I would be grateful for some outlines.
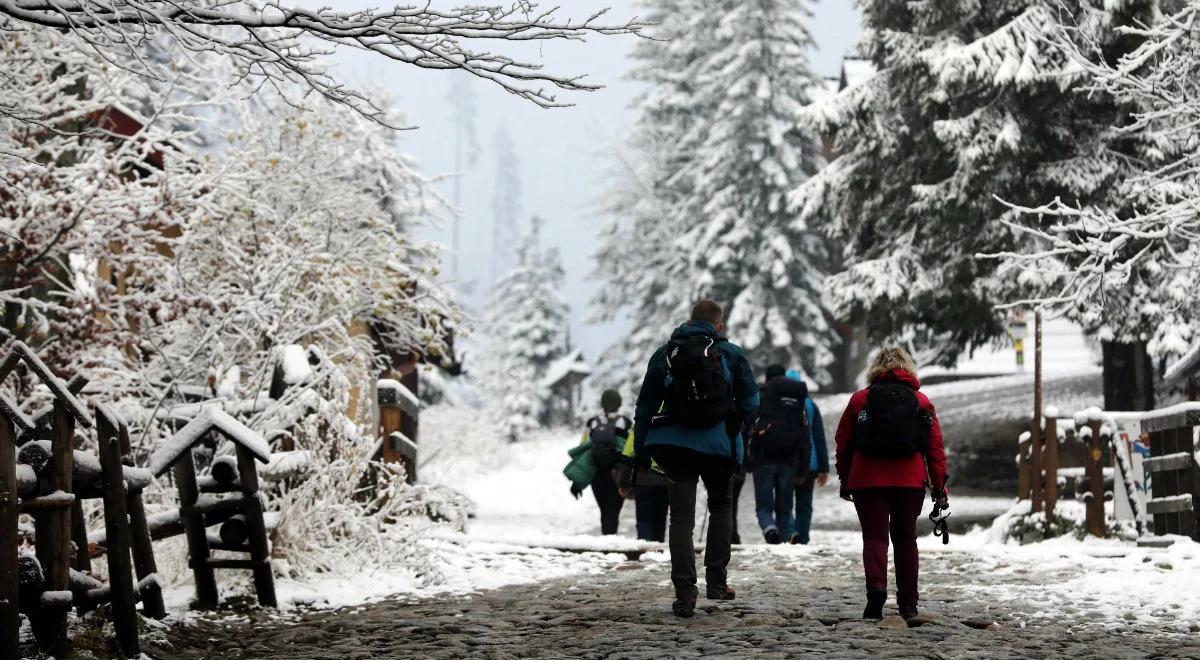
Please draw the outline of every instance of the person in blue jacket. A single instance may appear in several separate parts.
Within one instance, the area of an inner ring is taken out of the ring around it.
[[[698,481],[703,481],[708,494],[709,526],[704,559],[707,598],[731,601],[735,594],[728,586],[727,568],[731,550],[731,484],[745,454],[741,430],[743,422],[758,406],[759,396],[753,372],[741,348],[723,337],[723,310],[714,300],[702,300],[693,307],[689,321],[676,329],[668,342],[651,356],[635,407],[634,458],[640,469],[648,468],[653,458],[668,478],[670,518],[668,537],[671,560],[671,576],[676,596],[672,612],[681,617],[693,617],[698,595],[695,553],[693,542]]]
[[[829,465],[827,441],[820,409],[810,395],[805,400],[812,449],[806,465],[802,463],[796,473],[794,495],[795,499],[794,520],[791,526],[792,532],[789,542],[793,544],[809,544],[812,518],[814,489],[816,485],[825,486],[829,479]],[[786,377],[803,382],[803,376],[797,370],[787,370]]]

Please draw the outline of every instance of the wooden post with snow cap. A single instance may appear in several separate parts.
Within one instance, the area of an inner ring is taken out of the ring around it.
[[[419,404],[414,392],[400,380],[382,379],[377,384],[379,415],[379,450],[376,458],[386,463],[400,463],[404,466],[408,483],[415,483],[417,478],[417,456],[416,435],[418,426]],[[409,380],[415,384],[415,377]]]
[[[1086,527],[1093,536],[1105,537],[1104,503],[1103,468],[1102,458],[1103,454],[1101,441],[1102,421],[1094,417],[1087,422],[1091,432],[1086,459],[1086,474],[1088,481],[1090,498],[1085,500],[1086,508]]]
[[[112,619],[117,640],[123,654],[133,658],[139,654],[138,621],[136,610],[136,594],[132,576],[131,541],[124,470],[122,465],[119,432],[121,421],[101,407],[97,408],[98,450],[104,476],[104,516],[108,548],[107,561]],[[87,554],[86,546],[82,554]]]
[[[131,551],[135,573],[138,580],[143,613],[147,617],[160,620],[166,617],[165,605],[160,584],[157,580],[157,567],[153,549],[153,542],[140,490],[126,492],[126,504],[128,513],[131,539]],[[122,455],[128,458],[131,448],[128,426],[123,420],[118,431],[118,436]]]
[[[236,447],[238,467],[244,505],[243,515],[246,523],[256,595],[260,605],[268,607],[277,607],[277,602],[270,559],[270,551],[263,511],[262,501],[259,496],[259,484],[254,454],[249,447],[240,444]]]
[[[1030,436],[1030,463],[1032,468],[1031,483],[1031,511],[1035,513],[1043,510],[1044,498],[1044,482],[1049,479],[1049,475],[1043,475],[1044,465],[1042,457],[1043,432],[1042,425],[1042,320],[1041,311],[1036,311],[1035,316],[1035,348],[1034,371],[1034,415],[1031,423]]]
[[[1058,453],[1057,408],[1050,406],[1045,409],[1044,436],[1043,469],[1045,474],[1045,488],[1044,492],[1045,504],[1045,513],[1048,523],[1053,521],[1058,495]]]

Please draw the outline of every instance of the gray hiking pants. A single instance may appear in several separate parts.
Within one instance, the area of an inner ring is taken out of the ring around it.
[[[708,589],[723,589],[727,584],[727,567],[729,562],[732,530],[731,483],[736,467],[731,459],[678,447],[654,446],[654,458],[665,472],[669,481],[670,523],[668,536],[672,567],[671,576],[677,597],[698,597],[694,538],[696,519],[697,484],[702,480],[708,493],[709,519],[704,560]]]

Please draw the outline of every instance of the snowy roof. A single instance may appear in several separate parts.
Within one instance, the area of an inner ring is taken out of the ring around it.
[[[162,474],[186,451],[190,449],[202,439],[209,431],[216,430],[227,438],[251,451],[260,462],[267,464],[271,459],[269,445],[263,437],[217,407],[207,404],[197,416],[175,434],[151,456],[150,469],[156,477]]]
[[[85,407],[68,388],[64,382],[54,375],[40,358],[24,343],[16,340],[11,346],[9,353],[0,364],[0,382],[6,379],[20,361],[24,361],[31,371],[35,373],[40,381],[47,387],[57,400],[63,403],[74,418],[85,428],[90,428],[95,424]]]
[[[812,85],[808,90],[809,103],[819,103],[833,96],[840,90],[841,82],[839,78],[833,77],[826,77],[816,84]]]
[[[551,388],[570,376],[574,375],[581,379],[591,374],[592,370],[579,350],[576,350],[557,359],[548,366],[546,373],[542,380],[542,387]]]
[[[1200,343],[1198,343],[1186,354],[1168,367],[1164,375],[1164,381],[1169,383],[1187,378],[1196,375],[1200,368]]]
[[[853,57],[848,57],[843,59],[841,81],[845,87],[852,87],[874,76],[876,72],[876,68],[873,62],[869,59]]]

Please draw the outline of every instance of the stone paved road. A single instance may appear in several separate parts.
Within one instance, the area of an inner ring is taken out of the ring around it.
[[[924,559],[925,584],[924,609],[934,620],[918,628],[890,629],[856,619],[861,612],[861,586],[857,553],[828,547],[767,549],[760,546],[735,552],[732,577],[739,594],[737,601],[718,603],[703,600],[694,620],[678,620],[669,613],[668,565],[661,561],[626,562],[578,578],[514,587],[474,595],[415,601],[390,601],[332,611],[293,612],[282,619],[261,612],[232,619],[205,616],[177,626],[146,650],[153,658],[293,658],[297,659],[582,657],[589,658],[733,657],[938,658],[1049,658],[1200,657],[1200,640],[1142,625],[1094,618],[1106,610],[1093,603],[1038,598],[1038,584],[1059,577],[1025,570],[1006,570],[966,552],[930,552]],[[1003,605],[985,600],[998,587],[1019,598]],[[997,623],[989,629],[973,629],[963,622],[980,619]]]

